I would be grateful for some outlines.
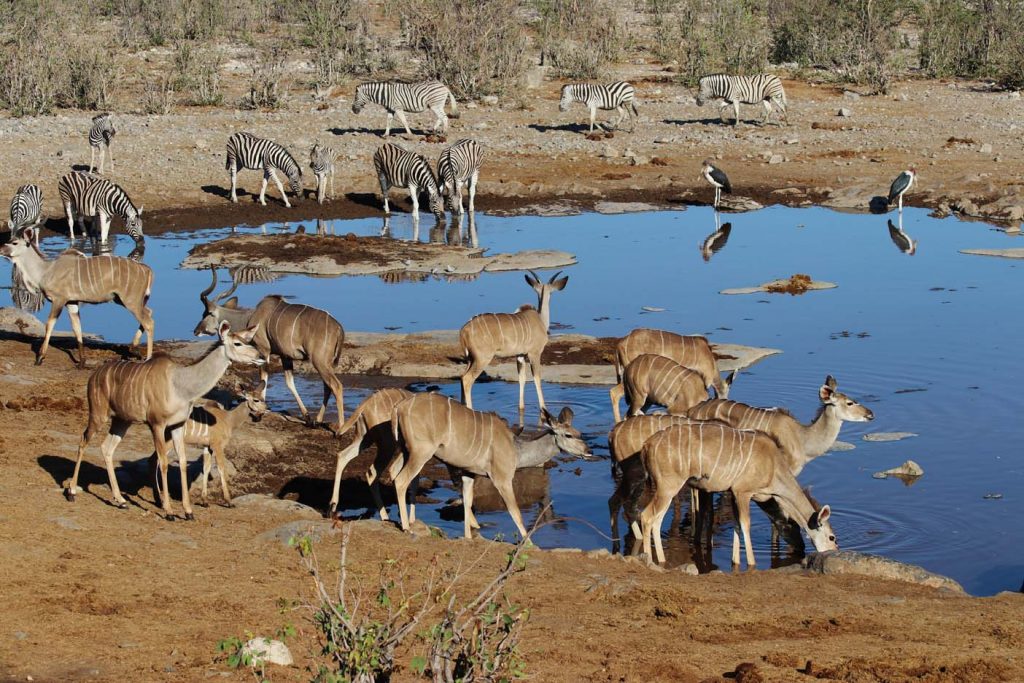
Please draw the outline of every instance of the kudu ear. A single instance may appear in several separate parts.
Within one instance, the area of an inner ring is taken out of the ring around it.
[[[524,275],[525,280],[531,287],[539,292],[540,282],[536,275],[531,271]]]
[[[262,394],[266,390],[267,384],[267,380],[263,380],[253,389],[254,393]]]
[[[238,308],[238,304],[239,300],[237,296],[234,296],[229,299],[220,305],[224,308],[229,308],[234,309]]]
[[[829,387],[830,389],[835,390],[837,389],[837,382],[835,378],[831,375],[827,375],[825,381],[825,385]]]
[[[222,340],[230,333],[230,325],[228,321],[222,321],[218,327],[218,334]]]
[[[562,273],[559,271],[550,279],[548,284],[555,290],[558,291],[563,290],[569,279],[567,276],[561,278],[557,277]]]
[[[566,425],[571,425],[574,418],[573,410],[568,406],[564,406],[560,412],[558,417],[558,421]]]
[[[35,229],[30,227],[26,228],[22,231],[22,236],[29,242],[33,241],[35,237]]]
[[[237,334],[237,336],[245,342],[250,344],[259,328],[259,323]]]
[[[813,529],[817,529],[829,519],[831,514],[830,506],[826,504],[816,511],[812,515],[808,521],[809,528]]]
[[[832,388],[825,384],[820,387],[819,392],[819,396],[820,400],[824,403],[830,403],[833,399],[835,392]]]

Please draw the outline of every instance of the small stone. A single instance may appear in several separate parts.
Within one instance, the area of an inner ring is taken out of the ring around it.
[[[876,472],[873,476],[875,478],[886,478],[890,476],[901,477],[919,477],[923,475],[924,471],[917,463],[912,460],[908,460],[898,467],[880,472]]]
[[[699,570],[695,564],[691,563],[687,563],[680,566],[676,569],[681,572],[688,575],[695,576],[699,575]]]
[[[840,108],[837,113],[838,116],[843,117],[852,117],[852,111],[848,108]]]
[[[586,555],[589,558],[595,559],[606,558],[610,556],[610,551],[606,548],[600,548],[587,552]]]
[[[979,152],[983,154],[991,154],[993,150],[992,145],[988,143],[984,143],[979,147]]]
[[[499,98],[495,95],[484,95],[480,100],[482,104],[493,106],[498,104]]]
[[[603,158],[618,158],[620,155],[619,151],[613,146],[608,144],[605,144],[600,155]]]
[[[21,631],[15,631],[13,635],[15,639],[20,641],[27,639],[28,635],[27,632]]]
[[[852,91],[845,91],[843,95],[845,99],[851,100],[852,101],[856,101],[860,99],[860,94]]]
[[[248,641],[242,648],[242,655],[250,657],[254,667],[266,663],[276,664],[282,666],[293,666],[293,657],[285,644],[278,640],[272,640],[262,637],[257,637]]]
[[[783,156],[778,154],[772,154],[768,161],[769,164],[781,164],[784,160]]]

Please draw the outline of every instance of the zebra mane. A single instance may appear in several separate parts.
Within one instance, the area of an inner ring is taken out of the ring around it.
[[[98,114],[92,117],[92,122],[96,123],[104,119],[108,119],[112,116],[110,112],[106,112],[104,113]]]

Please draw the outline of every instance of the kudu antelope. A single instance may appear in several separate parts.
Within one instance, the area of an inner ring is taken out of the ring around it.
[[[683,366],[667,357],[653,354],[642,354],[633,359],[626,368],[619,383],[610,390],[615,422],[620,422],[619,400],[625,395],[628,406],[628,415],[633,416],[641,414],[647,407],[653,404],[664,406],[669,414],[681,415],[694,406],[706,400],[708,396],[706,380],[699,372]],[[723,382],[727,386],[731,383],[734,372]]]
[[[330,510],[331,516],[336,512],[340,497],[340,484],[344,468],[355,458],[368,443],[367,437],[377,445],[377,457],[365,475],[381,519],[387,521],[389,517],[380,494],[378,473],[387,468],[392,481],[404,465],[404,459],[396,451],[390,420],[396,405],[415,394],[406,390],[397,388],[385,388],[374,393],[359,405],[339,431],[340,436],[354,427],[357,433],[351,444],[338,453]],[[579,431],[572,426],[573,414],[570,408],[564,407],[557,418],[544,411],[542,415],[543,429],[536,433],[514,433],[514,444],[517,454],[516,469],[542,466],[560,452],[580,457],[589,457],[590,451]],[[415,520],[414,505],[410,503],[410,518]]]
[[[728,398],[729,386],[721,377],[714,354],[707,339],[702,336],[686,336],[659,330],[644,328],[639,328],[632,331],[617,343],[615,356],[616,380],[621,383],[623,372],[633,359],[642,354],[653,354],[667,357],[684,367],[695,370],[704,378],[706,386],[714,386],[717,398]]]
[[[556,273],[546,284],[542,284],[532,271],[525,276],[526,281],[538,294],[538,308],[523,304],[515,313],[486,313],[475,316],[460,329],[460,342],[469,361],[469,366],[461,379],[463,401],[467,407],[472,408],[471,387],[487,365],[496,357],[515,357],[518,368],[519,398],[519,412],[523,413],[525,406],[524,396],[526,377],[525,363],[529,360],[540,408],[545,407],[541,383],[541,355],[547,343],[550,320],[550,297],[553,292],[563,290],[568,280],[568,276],[559,278],[560,272]]]
[[[220,342],[199,361],[184,367],[163,354],[146,361],[118,361],[105,363],[91,374],[87,388],[89,419],[80,442],[73,475],[65,491],[68,501],[75,501],[80,467],[85,450],[96,431],[111,421],[110,431],[101,447],[115,504],[123,509],[127,504],[120,491],[113,467],[113,453],[132,423],[144,422],[149,426],[158,458],[159,476],[157,491],[164,512],[170,518],[171,508],[167,482],[168,453],[171,443],[178,457],[181,478],[182,504],[186,519],[194,519],[189,494],[184,433],[194,402],[214,387],[232,362],[260,366],[265,362],[252,342],[258,328],[253,327],[237,333],[231,332],[229,323],[223,321],[218,328]]]
[[[14,236],[10,242],[0,248],[0,255],[9,259],[18,269],[27,290],[33,293],[41,292],[51,303],[43,341],[36,358],[36,365],[40,365],[45,358],[54,326],[62,310],[67,308],[79,350],[78,367],[85,368],[85,350],[78,307],[83,303],[103,303],[115,301],[131,312],[140,325],[131,343],[134,349],[139,343],[144,332],[147,336],[146,360],[152,358],[154,321],[151,309],[146,305],[151,293],[154,272],[147,266],[129,259],[113,256],[88,257],[76,250],[68,249],[52,260],[47,260],[33,243],[34,229],[29,228]]]
[[[455,472],[461,472],[465,537],[470,538],[474,527],[478,526],[472,512],[474,474],[489,477],[503,500],[521,536],[526,538],[526,530],[513,492],[512,481],[518,459],[512,432],[505,421],[496,414],[475,411],[450,398],[434,393],[415,394],[397,405],[391,419],[392,433],[405,462],[394,481],[402,529],[408,531],[410,520],[406,507],[406,492],[427,461],[435,455]]]
[[[828,505],[816,510],[789,469],[777,442],[765,433],[751,430],[738,430],[723,424],[695,422],[666,428],[649,439],[642,448],[641,457],[653,487],[653,497],[641,514],[641,532],[644,552],[650,557],[652,539],[659,563],[665,560],[659,529],[672,500],[685,483],[707,492],[732,491],[738,529],[734,528],[732,562],[736,567],[741,563],[739,534],[742,530],[748,568],[756,566],[750,538],[750,501],[776,500],[785,514],[803,528],[819,551],[837,549],[836,538],[829,523],[830,509]]]
[[[238,307],[237,298],[224,299],[234,291],[235,287],[213,298],[208,298],[217,285],[216,268],[211,268],[212,281],[209,287],[200,293],[200,299],[204,307],[204,315],[193,332],[197,336],[215,333],[221,321],[228,321],[233,327],[259,326],[253,342],[268,363],[272,354],[281,358],[286,384],[297,401],[302,417],[308,422],[322,422],[331,394],[335,398],[338,411],[337,430],[341,427],[344,417],[343,388],[334,371],[339,359],[344,339],[344,331],[340,323],[327,312],[310,306],[288,303],[281,295],[267,295],[253,308]],[[323,381],[323,400],[315,420],[312,420],[295,386],[293,374],[295,360],[309,360]],[[264,384],[263,398],[269,372],[264,364],[259,370]]]

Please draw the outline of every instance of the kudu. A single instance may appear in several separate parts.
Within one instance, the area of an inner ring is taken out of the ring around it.
[[[633,416],[641,414],[647,407],[653,404],[664,406],[669,414],[681,415],[694,406],[707,400],[708,394],[705,377],[695,370],[683,366],[667,357],[653,354],[641,354],[632,360],[622,374],[621,381],[610,390],[615,422],[620,422],[619,400],[625,395],[628,406],[628,415]],[[734,376],[733,372],[724,382],[727,387]]]
[[[559,278],[560,272],[556,273],[546,284],[542,284],[536,274],[531,271],[525,277],[526,281],[538,294],[538,308],[523,304],[515,313],[486,313],[475,316],[460,329],[460,342],[469,361],[469,366],[461,378],[463,403],[472,409],[471,387],[487,365],[496,357],[515,357],[518,366],[519,404],[520,414],[525,410],[524,396],[526,377],[525,363],[529,360],[540,407],[545,407],[541,383],[541,355],[547,343],[550,323],[550,297],[553,292],[563,290],[568,280],[568,276]]]
[[[522,538],[526,538],[526,530],[513,492],[512,481],[518,459],[512,432],[505,421],[496,414],[475,411],[450,398],[434,393],[415,394],[396,406],[391,421],[392,433],[406,462],[394,480],[402,530],[408,530],[410,522],[406,507],[406,492],[427,461],[435,455],[451,469],[461,473],[465,536],[469,539],[476,524],[472,511],[474,474],[489,477],[505,504]]]
[[[306,305],[288,303],[281,295],[267,295],[253,308],[238,307],[237,298],[225,299],[234,291],[235,286],[212,299],[208,298],[217,285],[216,269],[211,267],[211,285],[200,293],[200,299],[204,307],[204,314],[194,331],[195,336],[215,333],[221,321],[228,321],[233,327],[259,326],[253,342],[267,363],[274,354],[281,358],[286,384],[297,401],[302,417],[309,423],[322,421],[331,395],[335,398],[338,411],[337,430],[341,427],[344,418],[343,387],[334,370],[339,360],[344,340],[344,331],[340,323],[326,311]],[[295,386],[293,374],[295,360],[309,360],[323,381],[323,400],[316,419],[312,420]],[[263,398],[269,372],[265,364],[260,367],[260,376],[264,383]]]
[[[335,476],[329,512],[332,516],[336,512],[340,497],[340,484],[344,468],[371,442],[377,445],[377,457],[365,474],[381,519],[387,521],[389,517],[380,494],[378,473],[387,468],[392,481],[404,465],[404,459],[397,452],[390,421],[395,406],[415,394],[401,388],[386,388],[377,391],[360,404],[341,428],[339,436],[355,427],[357,433],[351,444],[338,452]],[[514,434],[514,444],[517,454],[516,469],[542,466],[560,452],[586,458],[591,454],[579,431],[572,426],[573,414],[571,408],[565,407],[556,419],[545,411],[542,413],[543,429],[536,433],[528,434],[524,433]],[[410,503],[410,518],[415,520],[414,505]]]
[[[120,491],[113,467],[113,454],[131,424],[144,422],[149,426],[158,458],[159,474],[157,496],[168,519],[172,515],[167,481],[168,453],[171,443],[178,456],[185,519],[194,519],[189,494],[184,433],[194,402],[214,387],[232,362],[260,366],[265,362],[252,342],[258,330],[254,327],[233,334],[228,322],[221,322],[218,331],[220,342],[200,360],[185,367],[163,354],[147,361],[115,361],[104,364],[91,374],[87,387],[89,419],[80,442],[73,475],[65,491],[67,500],[74,502],[80,467],[85,450],[96,431],[111,421],[110,431],[101,447],[115,504],[123,509],[127,504]]]
[[[41,292],[51,303],[43,341],[35,361],[37,366],[43,362],[56,321],[63,309],[67,308],[79,350],[78,367],[85,368],[85,350],[78,307],[83,303],[103,303],[115,301],[132,313],[140,325],[133,338],[132,348],[138,345],[144,332],[147,336],[146,360],[152,358],[154,321],[151,309],[146,305],[151,293],[154,272],[147,266],[129,259],[113,256],[88,257],[76,250],[68,249],[52,260],[47,260],[33,243],[34,230],[29,228],[14,236],[10,242],[0,248],[0,255],[10,259],[17,268],[29,292]]]
[[[829,523],[830,509],[828,505],[816,510],[790,471],[777,442],[765,433],[751,430],[738,430],[723,424],[697,422],[668,427],[650,438],[642,447],[641,458],[653,485],[653,497],[641,514],[641,533],[644,551],[649,558],[653,539],[659,563],[665,559],[659,530],[672,500],[685,483],[707,492],[732,491],[738,530],[734,527],[732,561],[736,567],[740,564],[739,530],[743,533],[748,569],[755,566],[754,552],[750,541],[750,501],[776,500],[786,515],[799,523],[819,551],[837,549],[836,539]]]
[[[706,386],[714,386],[717,398],[728,398],[729,386],[722,379],[717,366],[715,356],[707,339],[702,336],[686,336],[659,330],[644,328],[639,328],[632,331],[618,342],[615,355],[616,381],[621,382],[624,370],[634,358],[642,354],[652,354],[664,356],[687,368],[697,371],[704,378]]]

